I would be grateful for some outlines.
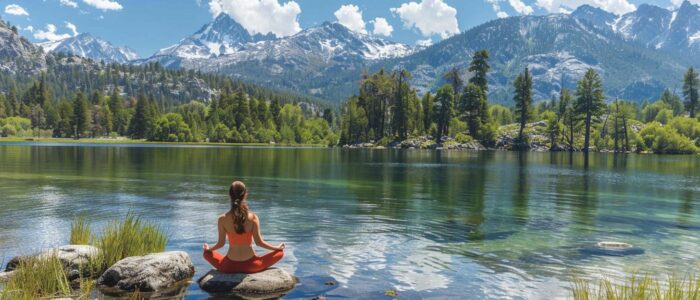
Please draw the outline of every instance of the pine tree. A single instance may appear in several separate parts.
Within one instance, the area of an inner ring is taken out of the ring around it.
[[[433,122],[433,97],[430,92],[428,92],[423,96],[422,100],[423,116],[422,115],[424,129],[426,132],[430,129],[431,125]]]
[[[479,134],[483,126],[484,126],[489,122],[488,111],[488,106],[485,93],[483,91],[479,86],[473,83],[469,83],[465,88],[460,100],[460,109],[463,118],[468,123],[469,133],[473,138],[481,139]]]
[[[686,73],[684,77],[683,93],[685,98],[685,109],[688,111],[691,118],[694,118],[696,109],[698,109],[698,97],[699,99],[698,88],[700,87],[700,83],[698,77],[698,73],[694,71],[694,70],[691,66]]]
[[[462,87],[464,83],[460,75],[459,71],[456,67],[452,67],[448,72],[444,74],[443,78],[447,83],[451,85],[456,94],[457,94],[461,91],[462,91]],[[458,95],[454,96],[458,97]]]
[[[409,113],[408,100],[408,91],[410,88],[407,82],[411,74],[404,70],[402,70],[397,73],[396,91],[393,115],[392,126],[400,141],[406,139],[408,132],[408,117]]]
[[[449,123],[452,118],[453,113],[454,99],[454,92],[451,85],[446,84],[441,87],[438,91],[435,100],[435,104],[436,106],[435,111],[439,113],[436,120],[437,122],[437,130],[435,138],[437,143],[441,143],[442,136],[448,132]]]
[[[124,107],[124,103],[120,96],[120,92],[119,87],[115,86],[109,99],[109,108],[112,115],[112,126],[114,131],[121,135],[125,135],[127,130],[128,122],[128,115]]]
[[[574,151],[574,134],[576,130],[577,120],[576,114],[570,92],[567,88],[562,88],[560,94],[559,104],[557,114],[562,122],[566,128],[566,141],[569,147],[569,151]]]
[[[480,87],[484,94],[488,94],[488,86],[487,75],[490,70],[490,67],[488,63],[489,57],[489,53],[486,49],[482,49],[474,54],[468,70],[474,74],[469,80],[469,83],[472,83]]]
[[[89,129],[90,123],[90,111],[89,106],[85,97],[82,92],[78,92],[74,100],[73,105],[72,126],[74,131],[73,134],[76,139],[80,139],[83,133]]]
[[[578,83],[576,93],[577,98],[574,104],[574,108],[577,115],[583,118],[585,131],[583,152],[589,152],[590,140],[591,124],[595,121],[594,118],[599,116],[603,113],[605,106],[604,99],[604,95],[601,78],[596,71],[592,69],[588,69],[583,78]]]
[[[527,67],[516,79],[514,83],[515,93],[514,97],[516,117],[520,124],[518,136],[518,143],[521,147],[526,141],[524,134],[524,128],[529,118],[532,102],[532,78]]]
[[[138,99],[134,113],[129,124],[128,130],[128,134],[130,138],[135,139],[143,139],[147,137],[152,124],[154,120],[149,102],[145,97],[141,95]]]

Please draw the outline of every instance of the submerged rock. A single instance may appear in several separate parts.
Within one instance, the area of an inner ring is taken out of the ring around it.
[[[581,249],[582,253],[593,255],[618,256],[639,255],[645,253],[644,249],[637,247],[627,243],[622,242],[618,242],[602,241],[604,242],[599,242],[592,246]]]
[[[90,259],[95,258],[99,253],[99,249],[93,246],[87,245],[67,245],[47,250],[31,256],[18,256],[11,259],[6,266],[6,271],[13,271],[23,262],[38,259],[53,257],[57,257],[64,267],[70,281],[83,277],[90,277],[89,268],[87,268]]]
[[[225,296],[230,296],[247,298],[252,299],[259,299],[280,298],[296,287],[297,279],[293,276],[281,269],[275,268],[271,268],[261,272],[251,274],[237,273],[229,274],[220,272],[216,270],[211,270],[197,281],[201,289],[211,294]]]
[[[108,269],[98,278],[97,283],[99,289],[106,294],[121,294],[135,291],[144,292],[154,292],[169,289],[181,282],[190,279],[194,274],[194,267],[190,258],[187,253],[180,251],[172,251],[141,256],[129,257],[122,259]]]

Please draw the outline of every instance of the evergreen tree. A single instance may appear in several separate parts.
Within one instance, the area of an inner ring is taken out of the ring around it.
[[[112,90],[111,95],[109,99],[109,109],[112,115],[112,126],[114,131],[121,135],[125,135],[127,133],[128,121],[128,114],[125,109],[123,100],[120,96],[120,90],[116,85]]]
[[[279,130],[281,126],[281,121],[279,117],[281,109],[281,108],[280,104],[278,100],[274,100],[270,106],[270,111],[272,119],[273,119],[277,129]]]
[[[488,86],[487,75],[490,70],[490,66],[488,63],[489,57],[489,53],[486,49],[482,49],[474,54],[468,70],[473,73],[473,76],[469,79],[469,83],[472,83],[480,87],[484,94],[488,94]]]
[[[0,93],[0,118],[5,118],[11,115],[8,113],[9,109],[9,106],[7,102],[6,98],[4,94]]]
[[[423,108],[422,115],[423,125],[424,129],[426,132],[430,129],[431,125],[433,122],[433,97],[430,92],[428,92],[423,96],[422,101],[422,110]]]
[[[518,143],[521,147],[526,141],[524,134],[524,129],[529,117],[532,104],[532,78],[527,67],[516,79],[514,83],[515,93],[514,97],[516,117],[520,124],[518,136]]]
[[[437,122],[437,131],[435,137],[437,143],[441,143],[442,136],[448,132],[449,123],[452,118],[453,113],[454,99],[454,92],[451,85],[446,84],[441,87],[438,91],[435,98],[435,104],[436,108],[433,109],[437,112],[436,124]]]
[[[452,67],[448,72],[444,74],[443,78],[447,83],[451,85],[456,94],[460,92],[458,91],[462,91],[462,87],[464,83],[460,75],[459,71],[456,67]],[[458,97],[458,94],[454,96]]]
[[[397,73],[396,91],[392,122],[392,126],[399,140],[405,140],[408,134],[408,125],[409,107],[408,100],[410,86],[409,87],[407,82],[411,74],[404,70],[402,70]]]
[[[479,134],[484,126],[490,121],[489,119],[488,106],[485,93],[483,91],[479,86],[473,83],[469,83],[465,88],[460,101],[461,111],[463,118],[467,123],[469,130],[469,134],[477,139],[481,139]]]
[[[685,107],[689,114],[691,118],[694,118],[696,109],[698,109],[698,97],[699,99],[698,89],[700,86],[700,82],[698,78],[698,73],[694,71],[694,70],[691,66],[686,73],[684,77],[683,93],[685,98]]]
[[[603,113],[605,107],[604,98],[604,93],[601,79],[597,72],[592,69],[588,69],[584,76],[577,84],[576,96],[577,98],[574,107],[577,114],[578,115],[583,118],[585,131],[583,151],[587,153],[589,151],[591,126],[595,119]]]
[[[73,134],[76,139],[80,139],[83,133],[89,129],[90,125],[90,111],[89,106],[85,97],[82,92],[78,92],[73,102],[73,112],[71,125],[74,131]]]
[[[129,124],[128,130],[128,134],[130,138],[135,139],[143,139],[148,137],[153,121],[152,108],[148,101],[145,97],[141,95],[138,99],[134,113]]]
[[[569,147],[569,151],[573,151],[575,146],[574,143],[574,134],[577,128],[577,118],[572,99],[570,91],[566,88],[562,88],[560,93],[560,97],[558,109],[557,113],[560,119],[563,123],[566,129],[566,142]]]

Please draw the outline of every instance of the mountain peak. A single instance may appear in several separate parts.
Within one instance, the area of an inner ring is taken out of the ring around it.
[[[98,61],[125,63],[138,58],[138,56],[132,49],[125,47],[116,47],[109,42],[98,37],[93,36],[89,33],[85,32],[62,40],[45,42],[38,44],[46,51],[67,53],[92,59]]]

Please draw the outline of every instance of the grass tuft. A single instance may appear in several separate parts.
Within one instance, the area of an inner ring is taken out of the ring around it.
[[[90,243],[92,239],[92,233],[89,222],[84,214],[81,214],[74,219],[71,226],[70,239],[70,244],[75,245],[86,245]]]
[[[38,259],[22,260],[15,270],[13,275],[5,285],[0,295],[0,299],[17,299],[21,300],[70,296],[71,292],[70,285],[62,264],[58,258],[49,256]]]
[[[100,237],[96,239],[96,246],[101,250],[95,265],[101,266],[101,272],[121,259],[131,256],[139,256],[151,253],[164,251],[167,243],[167,237],[161,229],[152,223],[144,222],[138,217],[131,213],[128,213],[124,220],[120,221],[115,220],[108,224],[103,233]]]
[[[646,275],[641,277],[634,275],[622,282],[614,282],[609,279],[603,279],[593,284],[585,280],[574,280],[572,288],[574,300],[663,300],[700,300],[700,279],[697,279],[692,275],[682,278],[675,276],[669,276],[666,281],[656,279]]]

